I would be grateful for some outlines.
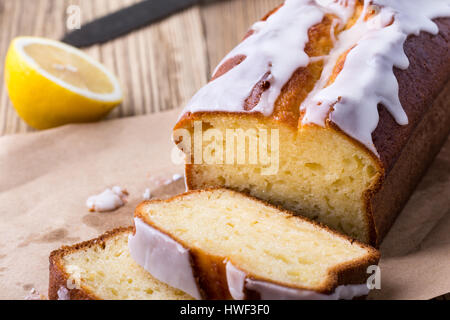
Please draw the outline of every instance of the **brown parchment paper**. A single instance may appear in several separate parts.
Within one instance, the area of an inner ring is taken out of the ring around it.
[[[173,145],[170,139],[171,130],[177,118],[179,109],[171,112],[83,125],[71,125],[47,131],[0,138],[0,299],[23,299],[33,287],[46,295],[48,283],[48,256],[50,252],[64,244],[70,244],[95,237],[106,231],[118,226],[131,225],[134,208],[141,201],[144,190],[149,187],[155,197],[164,197],[185,191],[183,179],[168,183],[174,173],[183,173],[182,165],[175,165],[171,160]],[[382,245],[381,276],[381,290],[372,291],[370,299],[429,299],[450,291],[450,144],[448,140]],[[130,194],[128,203],[117,211],[106,213],[90,213],[84,204],[88,197],[114,185],[126,188]]]

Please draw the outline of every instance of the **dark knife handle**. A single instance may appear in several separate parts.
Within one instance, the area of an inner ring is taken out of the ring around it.
[[[145,26],[149,24],[160,20],[172,14],[180,11],[203,1],[200,0],[145,0],[108,15],[95,20],[82,26],[81,29],[66,34],[62,39],[63,42],[78,47],[84,47],[99,43],[103,43],[128,33],[134,30]]]

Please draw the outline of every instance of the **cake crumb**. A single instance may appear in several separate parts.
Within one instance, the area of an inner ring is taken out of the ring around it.
[[[182,178],[183,176],[179,174],[173,174],[172,178],[171,179],[167,179],[164,183],[166,185],[170,184]]]
[[[167,185],[172,183],[184,177],[184,175],[180,174],[174,174],[170,177],[164,176],[151,176],[150,179],[152,186],[157,187]]]
[[[149,188],[146,188],[142,196],[143,199],[145,200],[149,200],[153,197],[152,196],[151,192]]]
[[[173,181],[176,181],[182,178],[183,176],[179,174],[174,174],[172,178]]]
[[[43,295],[39,293],[39,291],[34,288],[32,288],[25,298],[25,300],[46,300],[46,297]]]
[[[108,188],[100,194],[89,197],[86,202],[86,206],[88,207],[90,212],[100,212],[113,211],[123,206],[127,203],[127,197],[129,194],[126,189],[122,189],[120,186],[115,186],[111,188]]]

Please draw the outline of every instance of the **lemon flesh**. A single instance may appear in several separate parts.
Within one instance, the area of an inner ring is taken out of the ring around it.
[[[82,89],[90,90],[91,92],[103,94],[113,92],[114,88],[107,75],[100,70],[96,68],[90,63],[79,56],[60,48],[36,43],[24,47],[24,50],[27,55],[33,58],[36,63],[43,69],[54,76],[69,84]]]
[[[46,129],[69,123],[88,122],[100,120],[122,101],[122,91],[116,78],[100,64],[78,49],[56,41],[33,37],[20,37],[13,40],[8,51],[5,67],[5,80],[12,103],[20,117],[31,126],[37,129]]]

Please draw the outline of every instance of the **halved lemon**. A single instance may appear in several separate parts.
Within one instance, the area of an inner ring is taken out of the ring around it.
[[[116,106],[121,103],[123,96],[120,85],[116,77],[97,61],[81,51],[73,47],[57,41],[35,37],[18,37],[12,41],[7,54],[5,68],[5,79],[9,95],[14,107],[21,118],[31,126],[37,129],[44,129],[58,126],[69,123],[89,122],[99,120],[107,114]]]

